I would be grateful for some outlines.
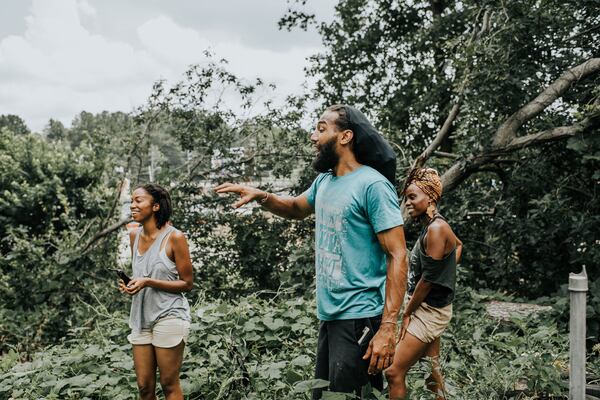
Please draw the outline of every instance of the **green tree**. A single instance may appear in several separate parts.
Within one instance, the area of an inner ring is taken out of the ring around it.
[[[315,24],[323,39],[325,51],[314,56],[308,73],[316,79],[316,97],[323,104],[346,102],[355,104],[373,114],[385,136],[396,144],[401,158],[400,173],[427,163],[443,172],[446,207],[463,235],[481,239],[467,245],[466,257],[492,267],[485,271],[511,271],[509,279],[489,283],[532,296],[557,290],[558,283],[514,286],[516,281],[532,276],[548,275],[548,271],[564,273],[581,265],[556,257],[544,266],[528,263],[541,253],[556,254],[554,243],[568,241],[569,255],[577,249],[574,237],[560,237],[580,228],[571,218],[561,220],[566,230],[546,238],[540,229],[526,228],[525,207],[533,212],[534,205],[551,193],[559,193],[562,204],[584,203],[592,206],[591,215],[597,215],[596,196],[598,180],[590,174],[569,185],[580,188],[580,192],[560,190],[555,177],[564,173],[553,167],[560,159],[561,171],[587,171],[598,167],[592,145],[580,147],[585,154],[566,148],[567,139],[586,141],[589,136],[597,136],[600,123],[600,60],[596,43],[600,42],[600,18],[594,1],[461,2],[432,0],[422,2],[343,0],[338,3],[334,20],[328,23],[319,22],[317,16],[303,12],[304,1],[290,1],[290,10],[279,23],[282,28],[304,27]],[[514,243],[516,226],[531,237],[529,249],[521,251],[515,268],[513,254],[505,251],[502,257],[491,258],[486,236],[497,238],[493,243]],[[555,172],[541,191],[537,168]],[[540,226],[556,223],[552,217],[538,212]],[[512,204],[525,204],[517,221],[513,221]],[[583,230],[598,234],[594,218],[583,218],[590,224]],[[494,276],[485,272],[472,278],[483,281]],[[478,214],[477,223],[465,216]],[[546,143],[563,141],[555,146]],[[584,207],[581,217],[588,216]]]
[[[67,136],[67,130],[63,124],[59,120],[50,119],[47,125],[44,129],[44,133],[46,137],[50,140],[54,141],[65,140]]]
[[[17,135],[24,135],[30,133],[30,131],[25,122],[22,118],[16,115],[12,115],[8,114],[9,115],[0,115],[0,129],[5,128]]]
[[[64,336],[72,328],[84,322],[88,316],[80,307],[80,300],[90,302],[94,295],[102,296],[116,292],[113,277],[104,270],[115,263],[116,258],[104,254],[116,254],[116,239],[106,241],[94,252],[75,253],[89,238],[89,232],[101,224],[110,207],[112,192],[105,179],[106,160],[90,149],[83,148],[72,150],[58,143],[49,143],[37,134],[16,134],[4,128],[0,131],[0,240],[0,296],[3,300],[0,309],[0,335],[3,339],[0,348],[0,354],[10,345],[18,345],[27,350]]]
[[[283,282],[296,283],[312,282],[312,275],[291,272],[298,265],[288,261],[297,246],[310,239],[310,234],[298,238],[298,233],[310,230],[310,221],[294,222],[276,219],[257,208],[239,211],[231,210],[231,197],[218,197],[211,190],[216,183],[227,180],[244,181],[267,188],[276,177],[287,186],[274,189],[295,192],[306,189],[297,185],[297,174],[304,175],[310,156],[308,136],[302,126],[303,98],[290,98],[286,106],[275,109],[269,101],[274,88],[259,80],[254,82],[243,81],[228,71],[225,62],[217,61],[204,66],[191,66],[182,81],[170,85],[165,82],[158,82],[148,102],[134,118],[145,129],[139,143],[145,143],[164,153],[156,181],[170,188],[175,204],[174,223],[190,235],[198,280],[205,291],[217,295],[224,291],[244,293],[265,289],[277,289]],[[218,94],[227,93],[237,104],[241,104],[241,110],[228,106]],[[149,157],[142,154],[141,164],[146,165]],[[139,182],[147,177],[143,174],[133,178]],[[261,97],[268,99],[261,103]]]

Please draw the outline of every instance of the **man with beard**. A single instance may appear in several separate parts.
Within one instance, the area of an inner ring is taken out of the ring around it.
[[[395,158],[393,151],[361,112],[352,106],[334,105],[325,110],[310,137],[318,152],[312,166],[320,173],[306,192],[296,197],[283,197],[247,186],[225,183],[215,189],[217,193],[239,193],[240,199],[232,206],[237,208],[251,201],[258,201],[264,208],[281,217],[300,219],[316,213],[315,247],[317,315],[320,322],[315,377],[329,381],[329,390],[361,395],[361,388],[370,383],[372,387],[382,390],[383,382],[381,371],[391,365],[395,350],[398,314],[404,298],[407,277],[406,250],[400,207],[394,186]],[[321,398],[321,389],[313,391],[313,399]]]

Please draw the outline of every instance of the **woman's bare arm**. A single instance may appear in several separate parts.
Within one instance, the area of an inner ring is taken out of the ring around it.
[[[457,237],[456,238],[456,262],[457,264],[460,262],[462,254],[463,248],[463,244],[461,240]]]

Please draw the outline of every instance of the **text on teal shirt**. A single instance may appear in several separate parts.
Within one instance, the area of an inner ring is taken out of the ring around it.
[[[305,193],[308,201],[315,209],[315,256],[317,299],[317,312],[319,320],[357,319],[376,316],[382,314],[385,296],[386,258],[377,238],[377,233],[403,224],[398,198],[394,187],[382,174],[367,166],[363,166],[339,178],[330,173],[320,174]]]

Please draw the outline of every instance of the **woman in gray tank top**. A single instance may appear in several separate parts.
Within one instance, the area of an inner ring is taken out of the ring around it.
[[[156,377],[157,366],[160,373],[160,383],[166,398],[170,400],[183,399],[179,381],[179,374],[191,320],[189,304],[183,293],[192,290],[193,282],[193,271],[187,241],[184,235],[169,223],[172,210],[170,194],[159,185],[148,184],[139,187],[133,192],[131,206],[133,220],[140,223],[141,227],[130,232],[133,278],[126,286],[122,280],[119,285],[120,290],[132,297],[129,325],[132,331],[127,340],[132,344],[134,364],[139,392],[141,399],[155,399]]]
[[[452,302],[454,298],[456,267],[462,253],[462,243],[456,236],[447,222],[437,211],[437,205],[442,193],[442,185],[438,172],[430,168],[412,170],[408,178],[403,192],[406,206],[410,216],[423,224],[423,229],[410,255],[407,293],[411,296],[403,314],[400,338],[392,365],[386,371],[386,377],[388,381],[390,398],[397,399],[404,399],[406,395],[405,377],[409,369],[424,355],[432,359],[432,374],[426,381],[428,388],[436,394],[436,399],[446,399],[439,361],[440,347],[440,337],[452,317]]]

